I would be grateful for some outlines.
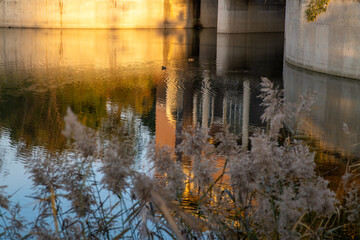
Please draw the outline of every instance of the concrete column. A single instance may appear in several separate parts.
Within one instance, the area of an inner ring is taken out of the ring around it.
[[[219,0],[218,5],[218,23],[217,25],[218,33],[240,33],[263,32],[284,32],[285,16],[285,3],[280,3],[280,1],[272,0],[234,0]]]
[[[360,5],[358,0],[350,0],[346,1],[340,0],[334,0],[330,1],[326,12],[319,15],[314,22],[308,22],[305,17],[305,10],[309,1],[302,0],[297,1],[287,1],[286,11],[285,48],[285,60],[294,65],[311,70],[334,75],[351,78],[360,79]]]
[[[218,7],[218,0],[201,0],[200,22],[201,26],[207,28],[215,28],[217,27]]]

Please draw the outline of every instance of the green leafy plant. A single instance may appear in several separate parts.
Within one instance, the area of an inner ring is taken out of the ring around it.
[[[309,22],[311,22],[315,21],[318,16],[326,11],[330,0],[311,0],[307,6],[307,9],[305,10],[306,18]]]

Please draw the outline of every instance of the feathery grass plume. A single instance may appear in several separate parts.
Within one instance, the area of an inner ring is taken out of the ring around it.
[[[303,209],[302,208],[303,204],[302,199],[297,199],[296,193],[294,188],[288,187],[284,187],[283,193],[278,201],[279,205],[279,218],[278,227],[279,235],[284,239],[298,239],[302,236],[299,232],[293,231],[290,227],[294,226],[298,222],[301,217],[303,213]],[[271,233],[271,229],[267,229],[267,233]]]
[[[44,199],[47,201],[39,201],[39,208],[48,208],[49,204],[54,205],[57,201],[58,192],[62,192],[61,196],[70,201],[73,205],[74,209],[79,216],[83,216],[90,212],[91,205],[95,204],[94,195],[89,179],[92,179],[93,175],[91,170],[92,166],[92,162],[87,158],[78,158],[78,156],[59,156],[52,155],[48,156],[36,156],[29,160],[26,166],[27,170],[31,175],[34,185],[39,191],[35,194],[34,198],[39,199]],[[56,208],[59,206],[49,206],[52,208]]]
[[[347,216],[347,220],[351,223],[355,223],[360,224],[360,189],[358,183],[354,182],[353,182],[347,190],[346,192],[345,201],[345,213]]]
[[[311,111],[311,106],[315,103],[317,94],[316,92],[304,94],[300,95],[300,102],[299,104],[287,102],[283,95],[283,90],[279,90],[279,87],[274,87],[273,83],[268,79],[262,76],[261,88],[261,92],[262,92],[259,96],[262,100],[261,106],[265,106],[265,110],[261,117],[261,121],[269,123],[270,127],[268,134],[271,137],[276,139],[278,138],[280,129],[285,127],[290,130],[292,134],[296,134],[299,127],[302,122],[301,119],[304,115]]]
[[[270,123],[269,136],[277,139],[279,132],[283,125],[288,119],[291,112],[291,104],[285,103],[282,90],[279,90],[278,86],[274,88],[273,84],[268,78],[262,77],[262,82],[260,83],[261,87],[261,93],[259,96],[262,100],[261,106],[265,107],[264,113],[261,115],[261,121]]]
[[[101,156],[102,164],[99,170],[104,174],[101,183],[105,185],[108,190],[110,190],[116,194],[120,194],[125,188],[129,187],[129,177],[133,176],[135,172],[132,167],[134,161],[135,151],[134,138],[133,140],[131,129],[125,127],[120,125],[120,117],[116,114],[110,114],[108,118],[103,123],[101,127],[102,133],[106,135],[109,140],[105,140],[102,147]]]
[[[246,204],[246,200],[250,197],[249,194],[253,193],[256,188],[255,183],[256,185],[256,177],[257,173],[256,169],[251,167],[252,163],[252,160],[249,154],[244,153],[232,159],[229,164],[229,169],[228,173],[230,176],[233,193],[237,201],[238,201],[242,204]]]
[[[74,139],[78,150],[80,150],[82,154],[85,158],[89,156],[93,156],[95,155],[97,151],[97,147],[95,139],[95,134],[93,130],[84,126],[77,120],[77,116],[71,111],[70,107],[68,107],[67,112],[67,114],[64,119],[65,123],[65,128],[63,132],[63,135],[69,139]]]
[[[156,183],[155,183],[154,179],[153,179],[148,176],[144,174],[138,173],[140,174],[135,174],[135,175],[132,181],[133,186],[131,190],[132,192],[132,198],[134,199],[138,199],[142,201],[146,202],[150,201],[152,192],[154,192]]]
[[[32,197],[37,201],[37,207],[39,211],[38,217],[32,228],[35,229],[41,224],[41,228],[47,228],[48,223],[47,222],[48,218],[53,219],[55,224],[57,225],[57,217],[53,210],[59,208],[56,206],[58,202],[56,198],[57,189],[62,187],[62,178],[65,173],[60,160],[51,156],[35,155],[28,160],[25,167],[31,178],[33,182],[33,186],[34,192]]]
[[[152,206],[156,208],[162,215],[151,219],[157,223],[156,228],[158,229],[167,230],[164,232],[172,231],[176,235],[176,239],[186,239],[181,228],[184,225],[180,222],[184,220],[188,226],[190,224],[191,228],[190,231],[198,232],[202,227],[202,223],[186,213],[175,203],[171,201],[171,198],[168,191],[160,186],[156,180],[149,177],[144,174],[137,173],[133,179],[132,197],[137,199],[143,202],[148,202]],[[142,221],[143,229],[148,229],[145,222],[148,218],[144,218]],[[156,219],[160,217],[166,221],[162,223]]]
[[[350,135],[351,135],[351,133],[347,124],[343,122],[342,125],[342,130],[343,130],[345,134]]]
[[[183,154],[183,155],[192,159],[196,158],[200,158],[203,154],[207,155],[213,153],[215,148],[214,147],[208,140],[210,139],[209,133],[207,128],[196,127],[196,128],[189,127],[183,132],[182,137],[183,140],[177,150]]]
[[[291,130],[293,134],[297,134],[297,133],[299,126],[301,126],[303,118],[304,117],[310,112],[311,112],[311,108],[314,104],[316,101],[317,96],[317,92],[307,92],[309,93],[302,94],[300,95],[299,104],[295,104],[295,103],[290,104],[292,110],[290,110],[288,116],[289,114],[288,120],[290,120],[286,122],[287,127]]]
[[[209,142],[210,136],[207,128],[202,128],[198,127],[194,129],[190,127],[185,131],[183,133],[183,139],[180,145],[177,150],[180,153],[186,158],[189,158],[192,162],[192,167],[193,177],[192,179],[198,187],[203,189],[207,186],[213,182],[213,175],[217,170],[215,159],[217,158],[216,154],[215,146]]]
[[[278,235],[282,238],[288,236],[294,237],[293,231],[294,223],[299,221],[300,216],[314,214],[320,217],[328,216],[334,213],[336,201],[335,194],[327,188],[328,182],[320,177],[316,177],[313,164],[308,165],[309,162],[313,161],[314,155],[310,154],[306,146],[302,143],[296,143],[295,145],[279,146],[274,142],[267,140],[266,136],[254,136],[252,141],[256,148],[250,152],[248,157],[243,159],[251,159],[251,164],[246,167],[251,174],[256,201],[258,205],[254,206],[255,212],[254,222],[256,223],[256,229],[259,234],[271,238]],[[231,170],[236,173],[236,168]],[[244,173],[245,177],[250,173]],[[288,168],[291,164],[292,167]]]
[[[231,185],[234,193],[234,203],[241,209],[253,209],[254,215],[246,215],[244,211],[239,216],[242,222],[254,227],[256,233],[259,237],[272,238],[291,238],[302,235],[296,226],[294,230],[294,224],[300,221],[302,217],[314,214],[320,217],[330,216],[335,210],[334,206],[336,203],[335,194],[327,188],[327,182],[315,174],[314,153],[311,153],[305,143],[291,139],[282,146],[276,141],[279,131],[286,123],[291,122],[299,115],[310,109],[314,101],[314,94],[304,95],[300,104],[286,103],[280,90],[274,86],[268,79],[262,77],[262,92],[261,96],[265,109],[262,119],[270,123],[270,130],[268,134],[260,133],[251,137],[252,146],[250,152],[239,154],[237,159],[230,162]],[[250,227],[244,227],[247,231],[247,238],[251,237],[254,232]],[[253,198],[256,203],[252,202]]]
[[[192,166],[193,176],[192,180],[198,187],[200,189],[203,191],[211,184],[214,182],[213,174],[215,174],[218,170],[216,166],[215,159],[215,157],[203,157],[198,161],[194,161]]]
[[[176,160],[175,150],[167,146],[160,147],[155,145],[156,144],[151,144],[149,148],[148,157],[154,164],[154,169],[157,173],[161,175],[158,181],[167,189],[169,193],[175,197],[182,193],[183,189],[184,189],[185,175],[182,170],[181,164],[177,163]]]
[[[104,174],[102,181],[107,187],[107,188],[115,193],[122,193],[120,192],[129,186],[128,177],[133,175],[134,171],[131,166],[133,163],[134,151],[132,143],[129,139],[123,139],[122,142],[119,138],[115,136],[106,146],[104,152],[103,159],[103,164],[100,169]]]
[[[295,105],[296,109],[296,115],[301,115],[311,111],[311,108],[316,101],[317,93],[318,92],[307,92],[309,93],[301,94],[300,97],[300,104]]]
[[[229,131],[230,126],[225,126],[222,131],[219,132],[215,134],[215,141],[219,143],[217,147],[216,148],[216,153],[222,156],[234,156],[240,153],[241,148],[240,147],[237,142],[237,136]]]
[[[96,186],[95,177],[93,169],[94,158],[90,158],[90,155],[83,157],[76,154],[68,156],[65,152],[65,155],[55,155],[35,156],[28,160],[26,167],[32,178],[36,191],[32,197],[38,200],[39,217],[32,223],[31,230],[31,234],[41,239],[60,239],[64,238],[69,239],[76,238],[80,232],[85,235],[96,229],[96,233],[90,233],[96,236],[103,236],[107,230],[103,226],[103,216],[111,216],[111,213],[106,213],[102,207],[103,201],[97,197],[98,190]],[[74,222],[69,223],[69,219],[73,219],[76,215]],[[75,225],[78,230],[76,232]]]
[[[178,239],[295,239],[317,237],[330,238],[334,228],[341,227],[342,222],[337,220],[336,209],[339,204],[333,192],[327,188],[329,183],[315,173],[314,154],[304,142],[293,139],[291,135],[281,145],[277,140],[280,129],[290,126],[296,129],[296,121],[306,112],[310,110],[315,98],[313,94],[302,95],[300,104],[286,103],[280,90],[267,79],[263,77],[262,92],[263,104],[266,108],[262,119],[270,124],[270,131],[254,134],[251,138],[251,147],[244,151],[237,143],[237,138],[226,128],[212,138],[206,129],[197,128],[188,130],[183,133],[183,140],[176,150],[169,147],[160,147],[151,142],[148,156],[152,165],[148,173],[138,171],[132,166],[135,153],[134,140],[126,129],[118,126],[118,118],[103,128],[110,133],[109,140],[104,140],[103,149],[99,151],[95,132],[87,128],[77,121],[76,116],[68,109],[64,134],[75,141],[73,145],[78,151],[74,154],[64,156],[50,155],[33,157],[26,166],[36,188],[33,198],[38,200],[39,216],[31,225],[31,236],[40,239],[117,239],[121,238]],[[0,206],[8,210],[9,225],[0,228],[9,239],[17,237],[24,225],[19,216],[19,209],[0,195]],[[345,196],[343,211],[347,222],[360,223],[358,204],[360,198],[358,186],[351,184],[351,189]],[[106,207],[108,198],[102,199],[101,192],[109,189],[117,198]],[[125,192],[130,192],[134,206],[127,208],[123,197]],[[185,175],[179,160],[183,161],[190,160],[189,174]],[[100,183],[96,178],[96,171],[100,171],[102,178]],[[221,170],[217,169],[216,164],[225,162]],[[97,169],[94,164],[101,161],[102,165]]]

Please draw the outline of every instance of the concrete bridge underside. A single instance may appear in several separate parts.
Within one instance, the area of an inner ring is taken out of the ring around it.
[[[128,28],[199,28],[203,27],[208,28],[218,28],[218,32],[223,33],[268,32],[280,32],[284,31],[285,10],[284,4],[279,2],[280,0],[162,0],[0,0],[0,27],[52,28],[105,28],[109,29]]]

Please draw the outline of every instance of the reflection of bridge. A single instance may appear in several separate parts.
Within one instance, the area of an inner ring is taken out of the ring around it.
[[[210,78],[208,70],[204,70],[200,89],[193,92],[184,91],[174,84],[168,82],[166,86],[165,102],[159,99],[156,105],[156,141],[159,143],[174,146],[181,141],[181,135],[183,128],[200,126],[208,128],[213,133],[219,131],[223,126],[228,125],[231,131],[243,135],[243,142],[247,142],[249,129],[250,89],[250,80],[233,79],[235,88],[226,87],[226,83],[220,85],[227,90],[215,91],[214,82]],[[238,90],[243,88],[242,93]]]
[[[202,31],[198,34],[187,35],[197,47],[184,50],[185,55],[194,57],[195,61],[190,64],[181,65],[183,61],[168,68],[164,76],[165,81],[158,83],[157,91],[156,118],[156,143],[174,146],[181,141],[181,131],[188,126],[197,126],[208,127],[211,133],[217,132],[225,125],[229,125],[232,132],[243,136],[242,142],[246,145],[250,125],[259,125],[262,111],[259,106],[260,100],[256,97],[260,94],[258,84],[261,76],[266,76],[274,80],[281,80],[283,59],[282,53],[283,45],[283,34],[218,34],[214,31]],[[209,62],[216,63],[216,66],[203,64],[199,66],[200,72],[193,72],[186,67],[197,64],[198,58],[203,63]],[[183,73],[170,69],[183,69],[186,69]],[[262,44],[263,39],[267,39],[267,44]]]
[[[181,0],[89,0],[85,1],[77,0],[55,0],[51,1],[35,0],[2,0],[0,3],[0,27],[60,28],[180,28],[203,27],[217,27],[219,32],[223,33],[244,32],[282,32],[284,28],[285,11],[284,6],[284,1],[274,0]]]

